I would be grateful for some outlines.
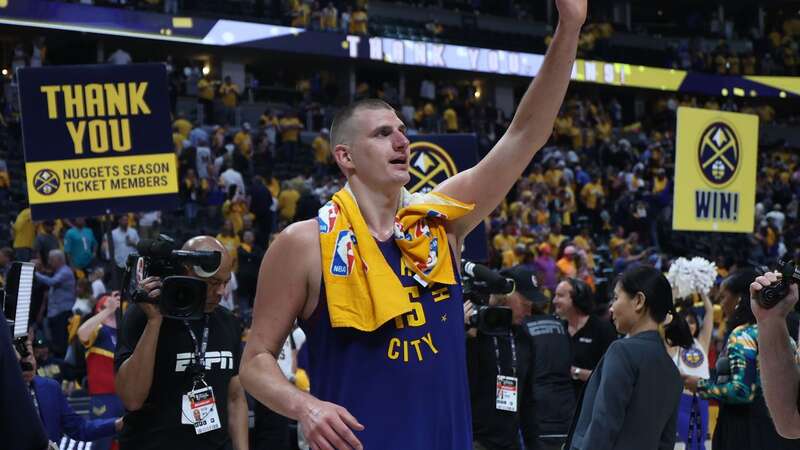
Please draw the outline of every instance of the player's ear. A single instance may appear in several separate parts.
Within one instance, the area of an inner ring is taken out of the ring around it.
[[[340,167],[344,168],[353,169],[354,167],[352,159],[350,147],[345,144],[337,144],[333,150],[333,156],[335,161]]]

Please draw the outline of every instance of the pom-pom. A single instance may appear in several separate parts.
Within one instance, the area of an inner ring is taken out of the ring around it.
[[[707,295],[716,280],[717,274],[717,268],[714,263],[700,257],[695,257],[690,260],[682,257],[674,261],[670,267],[667,278],[676,294],[676,298],[684,298],[695,293],[703,295]]]

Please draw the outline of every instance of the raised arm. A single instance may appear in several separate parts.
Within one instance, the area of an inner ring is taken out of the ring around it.
[[[540,69],[521,101],[507,131],[487,156],[475,166],[445,181],[435,190],[467,203],[475,203],[475,209],[469,214],[449,224],[450,232],[461,238],[469,232],[497,206],[520,176],[538,150],[546,143],[552,133],[553,125],[566,93],[575,59],[580,30],[586,18],[587,0],[556,0],[560,16],[556,32]]]
[[[77,332],[78,337],[83,344],[90,345],[96,336],[97,330],[106,318],[114,314],[119,306],[119,292],[115,292],[107,302],[103,310],[102,310],[84,322],[79,328]]]
[[[713,305],[707,294],[701,294],[704,306],[704,319],[699,334],[698,339],[703,349],[707,354],[709,350],[714,324],[714,312]]]
[[[795,361],[797,349],[792,347],[785,321],[786,317],[798,301],[798,290],[796,285],[792,285],[789,295],[772,309],[763,309],[756,300],[760,290],[777,281],[777,274],[769,273],[757,278],[751,285],[751,306],[759,326],[758,342],[760,370],[765,400],[778,433],[785,438],[800,439],[800,374]]]
[[[255,399],[281,415],[297,420],[301,423],[308,439],[314,448],[361,449],[361,445],[350,429],[363,430],[362,426],[343,407],[322,401],[297,388],[288,381],[277,364],[277,358],[296,318],[302,315],[308,296],[308,287],[310,282],[318,284],[320,279],[310,280],[311,266],[321,262],[310,255],[319,255],[318,227],[315,219],[293,224],[281,233],[270,246],[262,262],[259,274],[253,317],[253,323],[243,355],[239,374],[242,385]]]
[[[69,277],[69,271],[59,271],[61,270],[55,272],[52,276],[48,276],[43,274],[38,271],[34,273],[36,279],[40,282],[50,287],[66,282]]]
[[[115,377],[115,388],[126,409],[130,411],[135,411],[142,408],[149,395],[153,380],[153,376],[158,339],[163,318],[155,304],[141,303],[128,308],[119,337],[119,344],[116,351],[118,356],[125,348],[125,353],[132,348],[131,353],[125,355],[125,360],[120,364]],[[160,295],[161,281],[155,277],[149,277],[141,281],[140,286],[149,293],[150,298],[156,298]],[[141,332],[132,329],[136,326],[133,319],[134,308],[141,308],[145,323]]]

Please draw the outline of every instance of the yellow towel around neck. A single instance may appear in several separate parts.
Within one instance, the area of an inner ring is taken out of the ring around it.
[[[333,195],[332,200],[321,208],[318,216],[322,262],[322,271],[331,323],[333,327],[349,327],[364,331],[374,331],[391,319],[412,310],[411,303],[398,277],[387,262],[366,224],[348,185]],[[423,286],[433,283],[452,284],[456,283],[445,227],[445,221],[457,219],[470,212],[474,206],[462,203],[439,193],[411,194],[404,189],[399,210],[395,218],[394,239],[400,250],[405,265],[415,273],[414,278]]]

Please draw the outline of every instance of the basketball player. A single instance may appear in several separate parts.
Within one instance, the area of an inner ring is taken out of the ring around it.
[[[357,207],[378,247],[414,305],[414,312],[390,320],[372,332],[331,326],[322,268],[321,230],[325,219],[300,221],[286,228],[271,245],[260,267],[253,323],[239,374],[247,391],[272,410],[298,421],[313,450],[349,449],[390,450],[461,450],[473,447],[465,355],[462,302],[460,284],[419,286],[400,265],[400,250],[392,238],[403,186],[409,181],[409,145],[405,126],[391,107],[379,100],[357,102],[342,110],[333,121],[331,136],[334,159],[346,176]],[[474,167],[441,183],[434,191],[475,207],[471,212],[446,224],[447,241],[455,261],[459,261],[462,239],[498,205],[537,152],[547,142],[567,88],[575,58],[580,29],[586,18],[587,0],[556,0],[560,16],[558,28],[537,76],[522,99],[508,130],[488,155]],[[306,333],[310,364],[311,394],[290,385],[275,362],[296,317]]]

